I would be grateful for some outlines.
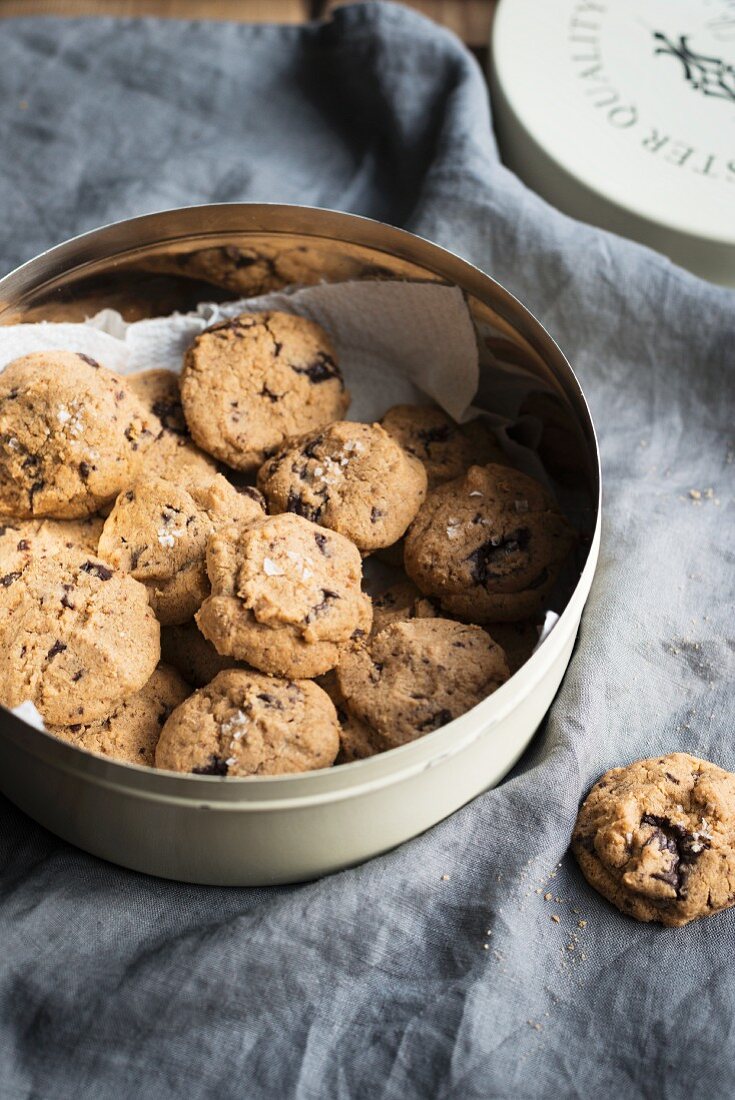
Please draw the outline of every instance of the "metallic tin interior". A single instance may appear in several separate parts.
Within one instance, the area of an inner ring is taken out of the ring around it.
[[[594,429],[581,388],[563,354],[536,319],[495,281],[455,255],[409,233],[357,216],[302,207],[261,204],[225,204],[168,211],[110,225],[57,246],[0,280],[0,325],[36,321],[80,321],[109,306],[129,320],[186,310],[201,302],[254,295],[289,284],[352,279],[419,280],[454,284],[463,290],[481,341],[496,360],[521,367],[544,386],[530,410],[544,424],[539,451],[563,498],[573,499],[582,539],[559,624],[511,681],[465,716],[409,745],[358,763],[302,775],[244,779],[227,779],[160,772],[93,756],[27,726],[4,710],[0,718],[0,790],[41,823],[90,851],[139,870],[195,882],[258,884],[306,879],[358,862],[417,834],[499,780],[516,761],[534,734],[566,668],[595,568],[600,535],[600,468]]]

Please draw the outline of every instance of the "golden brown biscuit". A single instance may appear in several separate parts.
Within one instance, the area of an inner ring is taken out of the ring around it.
[[[197,445],[236,469],[247,470],[259,467],[266,456],[290,438],[323,426],[344,414],[350,402],[330,339],[320,326],[302,317],[278,312],[250,313],[214,326],[197,337],[186,355],[181,380],[181,397],[187,424]]]
[[[99,543],[98,554],[116,568],[126,571],[146,586],[151,604],[160,622],[166,625],[188,623],[210,592],[206,568],[206,551],[208,540],[214,532],[231,523],[247,523],[263,517],[264,513],[257,490],[251,489],[239,492],[220,474],[205,482],[188,483],[187,488],[159,478],[140,480],[119,496],[105,524]]]
[[[311,681],[284,680],[248,671],[230,670],[221,673],[207,686],[197,691],[172,713],[162,730],[156,751],[156,767],[198,774],[237,777],[294,773],[329,767],[335,760],[339,747],[338,725],[334,706],[325,692]]]
[[[200,629],[221,654],[232,656],[268,673],[303,678],[320,675],[336,665],[341,647],[358,633],[369,633],[372,617],[370,599],[361,592],[361,561],[358,549],[343,536],[289,513],[261,520],[248,526],[224,530],[210,538],[206,563],[213,592],[195,617]]]
[[[130,374],[125,380],[146,411],[150,426],[150,434],[142,441],[134,471],[136,477],[159,477],[176,482],[186,478],[187,483],[196,480],[207,482],[217,473],[217,462],[194,444],[188,431],[181,404],[178,374],[161,368]]]
[[[31,556],[0,577],[0,702],[11,708],[30,699],[47,722],[60,725],[85,724],[109,716],[123,700],[141,689],[151,676],[160,658],[160,631],[144,587],[128,575],[119,572],[81,550],[63,550],[48,556]]]
[[[338,532],[351,540],[365,553],[392,545],[404,534],[426,496],[426,475],[421,463],[405,451],[380,426],[338,420],[321,430],[304,436],[282,448],[262,466],[258,476],[258,486],[267,498],[271,513],[293,512]]]
[[[735,905],[735,775],[708,762],[681,752],[643,760],[606,772],[594,786],[580,809],[572,839],[573,851],[589,884],[622,911],[640,921],[655,921],[675,927]]]
[[[142,689],[120,703],[108,718],[87,725],[47,726],[49,732],[83,750],[120,761],[153,767],[155,750],[163,725],[172,711],[190,695],[192,690],[175,670],[160,664]]]
[[[478,418],[463,425],[457,423],[439,407],[431,405],[399,405],[391,408],[381,419],[382,427],[407,451],[420,460],[425,467],[430,488],[460,476],[472,465],[504,464],[506,460],[486,421]]]
[[[538,481],[516,470],[497,465],[471,467],[466,474],[431,491],[406,537],[404,558],[406,571],[424,593],[439,600],[444,610],[476,622],[515,621],[537,614],[543,599],[553,586],[563,562],[575,540],[575,533],[557,508],[551,496]]]
[[[509,671],[503,651],[482,628],[443,619],[416,619],[388,626],[367,642],[355,645],[344,653],[337,668],[337,681],[349,712],[376,731],[385,747],[390,748],[407,743],[450,722],[473,707],[508,679]]]
[[[0,512],[23,518],[42,516],[74,518],[93,514],[127,485],[142,440],[150,438],[149,425],[143,409],[122,378],[81,353],[50,351],[30,354],[9,364],[0,375]]]

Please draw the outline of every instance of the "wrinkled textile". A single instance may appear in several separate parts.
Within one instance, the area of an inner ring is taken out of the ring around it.
[[[735,368],[735,294],[692,278],[649,250],[574,222],[547,206],[498,163],[482,74],[457,39],[403,8],[378,4],[343,10],[326,26],[280,28],[146,21],[28,19],[0,23],[0,265],[3,271],[64,238],[110,220],[183,204],[239,199],[302,202],[369,214],[439,241],[491,273],[530,306],[566,350],[586,390],[600,433],[607,496],[601,562],[568,674],[543,730],[511,778],[414,842],[356,869],[307,886],[256,890],[199,888],[153,880],[100,862],[44,832],[6,802],[0,803],[0,1090],[2,1098],[324,1097],[729,1097],[735,1094],[733,911],[676,931],[641,925],[619,914],[588,888],[566,851],[579,799],[604,769],[646,755],[683,748],[735,769],[733,586],[733,372]]]

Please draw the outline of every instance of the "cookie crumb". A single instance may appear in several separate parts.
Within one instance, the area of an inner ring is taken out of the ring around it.
[[[551,920],[557,924],[561,923],[560,922],[560,917],[555,914],[551,916]]]

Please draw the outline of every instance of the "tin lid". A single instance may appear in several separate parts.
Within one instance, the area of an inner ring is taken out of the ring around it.
[[[735,287],[735,2],[727,0],[500,0],[494,21],[490,65],[496,128],[504,161],[545,198],[570,215],[647,243],[703,277]]]

